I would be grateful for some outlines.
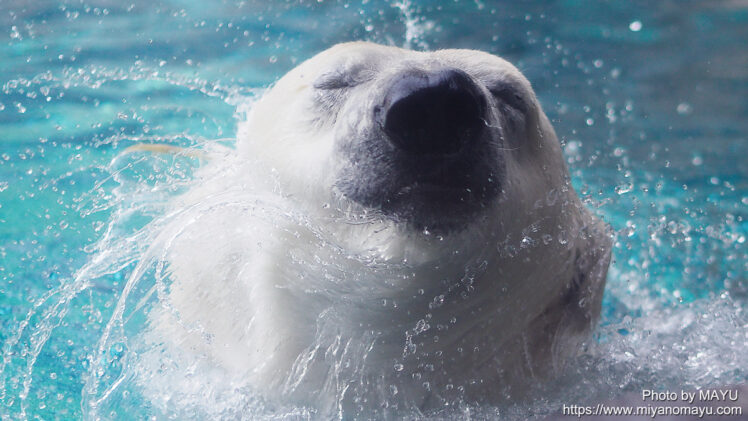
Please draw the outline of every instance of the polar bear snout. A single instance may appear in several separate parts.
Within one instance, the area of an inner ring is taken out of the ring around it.
[[[501,154],[501,128],[488,122],[497,119],[489,108],[488,90],[464,70],[453,67],[403,66],[402,70],[380,76],[374,101],[357,103],[362,113],[372,117],[356,119],[362,124],[350,125],[337,132],[343,164],[337,176],[336,187],[346,198],[379,212],[391,219],[419,229],[428,228],[430,232],[460,230],[491,206],[498,198],[504,173],[504,160]]]
[[[458,69],[448,68],[436,71],[415,73],[411,72],[396,76],[385,96],[383,104],[375,109],[375,118],[391,143],[405,153],[417,155],[447,155],[459,153],[466,144],[478,138],[481,131],[485,127],[484,118],[486,110],[486,100],[482,92],[468,74]]]

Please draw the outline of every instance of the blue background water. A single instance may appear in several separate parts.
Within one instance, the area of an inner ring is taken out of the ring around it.
[[[332,2],[66,1],[62,2],[6,0],[0,3],[0,338],[3,356],[0,368],[0,414],[8,418],[68,419],[82,416],[82,393],[96,343],[121,291],[126,270],[99,277],[67,296],[66,288],[91,256],[88,247],[103,235],[116,207],[110,160],[126,147],[142,141],[189,146],[210,139],[233,137],[238,118],[237,107],[301,61],[336,42],[363,39],[421,49],[472,48],[500,54],[516,64],[531,81],[562,142],[577,189],[616,230],[616,241],[595,356],[595,368],[581,361],[573,370],[589,379],[560,398],[604,399],[640,387],[691,387],[746,382],[748,370],[748,319],[745,314],[748,291],[746,248],[748,204],[748,4],[740,1],[584,2],[576,0],[499,2],[479,1],[429,2]],[[522,415],[556,410],[552,403]],[[143,417],[150,411],[145,400],[139,408]]]

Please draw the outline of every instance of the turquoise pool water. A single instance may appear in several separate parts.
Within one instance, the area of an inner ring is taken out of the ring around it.
[[[4,419],[142,418],[309,416],[304,408],[267,409],[250,401],[234,401],[212,389],[214,383],[197,384],[211,399],[202,400],[177,393],[183,385],[167,385],[158,393],[138,387],[131,377],[118,375],[137,364],[128,329],[113,333],[111,321],[128,278],[143,254],[139,236],[159,214],[159,204],[188,184],[196,159],[118,156],[128,146],[146,141],[183,146],[231,144],[237,125],[261,90],[302,60],[336,42],[363,39],[420,49],[473,48],[500,54],[516,64],[531,81],[561,140],[577,190],[615,230],[616,239],[600,325],[586,348],[561,378],[538,389],[535,400],[504,408],[459,408],[442,415],[460,416],[469,411],[519,419],[556,412],[561,404],[590,402],[645,388],[678,389],[744,383],[748,380],[748,290],[746,248],[748,214],[748,5],[738,1],[629,2],[531,1],[494,3],[487,1],[238,2],[159,1],[28,2],[13,0],[0,3],[0,342],[0,413]],[[148,298],[147,287],[130,295]]]

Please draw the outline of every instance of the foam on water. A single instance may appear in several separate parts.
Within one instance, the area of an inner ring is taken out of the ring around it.
[[[20,124],[17,117],[1,120],[6,139],[41,139],[34,145],[3,146],[3,165],[8,174],[23,176],[0,180],[0,193],[5,193],[0,216],[12,241],[0,246],[3,261],[2,356],[0,363],[0,399],[4,418],[114,418],[126,413],[135,418],[306,418],[318,416],[311,407],[270,405],[246,383],[202,357],[185,354],[153,336],[152,311],[169,312],[170,273],[166,262],[171,241],[180,236],[184,227],[224,206],[266,224],[289,223],[317,234],[319,243],[334,248],[313,222],[298,214],[282,197],[241,187],[232,171],[245,164],[232,159],[233,139],[213,140],[234,134],[224,120],[242,121],[260,91],[243,84],[164,70],[158,63],[145,60],[126,67],[92,64],[38,72],[4,82],[0,112],[36,119],[33,125]],[[697,154],[691,145],[673,145],[673,153],[640,141],[616,146],[626,131],[611,129],[606,138],[610,148],[591,149],[575,138],[562,140],[579,192],[616,228],[616,242],[600,326],[559,378],[535,387],[532,397],[500,408],[461,406],[427,414],[412,412],[403,415],[454,418],[496,416],[515,420],[554,412],[563,404],[593,402],[644,388],[669,389],[699,388],[745,383],[748,376],[748,318],[746,314],[745,181],[740,165],[713,174],[704,169],[710,153]],[[406,0],[392,5],[402,13],[406,46],[424,48],[438,45],[428,32],[438,27]],[[367,337],[328,349],[334,360],[353,364],[336,368],[344,377],[367,357]],[[166,143],[190,148],[200,154],[159,155],[123,152],[124,147],[141,142]],[[222,194],[188,207],[174,207],[176,197],[205,183],[214,183]],[[648,155],[693,165],[693,173],[666,168],[648,169],[635,161]],[[631,122],[634,106],[610,101],[599,121]],[[110,100],[123,92],[141,92],[150,96],[146,106],[127,108]],[[179,122],[199,119],[212,128],[206,135],[180,127]],[[86,144],[54,137],[60,131],[89,139]],[[385,404],[393,392],[384,384],[374,398]],[[12,40],[30,37],[28,28],[13,26]],[[31,224],[22,213],[39,211],[40,225]],[[547,43],[565,59],[572,57],[552,39]],[[322,330],[323,342],[335,344],[334,333]],[[33,236],[18,234],[27,221]],[[299,266],[320,264],[300,256]],[[377,264],[359,255],[363,267]],[[689,107],[677,105],[677,113],[689,113]],[[648,31],[646,20],[642,36],[657,36]],[[80,135],[82,122],[92,130]],[[595,72],[596,63],[579,74]],[[374,267],[371,273],[381,273],[388,268]],[[735,155],[746,149],[731,145]],[[605,69],[607,77],[618,73]]]

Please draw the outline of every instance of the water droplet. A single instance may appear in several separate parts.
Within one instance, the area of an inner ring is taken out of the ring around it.
[[[630,184],[623,184],[615,187],[615,191],[618,195],[622,195],[631,192],[633,188],[633,185],[629,183]]]
[[[414,331],[415,334],[419,334],[426,331],[430,329],[430,325],[423,319],[420,319],[417,323],[415,328]]]
[[[676,110],[678,114],[685,115],[690,114],[692,111],[692,106],[689,104],[684,102],[677,105]]]
[[[435,297],[433,301],[430,303],[429,304],[429,308],[431,309],[439,307],[444,304],[444,295],[440,295],[436,297]]]

